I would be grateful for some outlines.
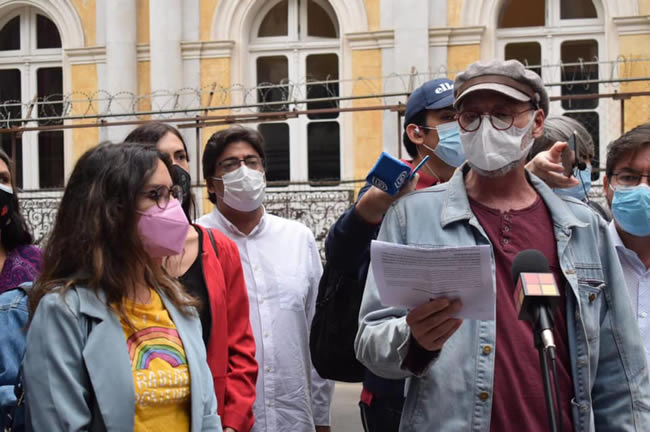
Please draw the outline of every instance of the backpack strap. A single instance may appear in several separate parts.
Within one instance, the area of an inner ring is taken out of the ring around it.
[[[206,227],[205,232],[206,230],[209,237],[210,242],[212,246],[217,258],[219,258],[219,254],[215,239],[213,234],[212,229]]]

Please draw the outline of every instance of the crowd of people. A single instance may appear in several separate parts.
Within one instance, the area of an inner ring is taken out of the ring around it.
[[[542,385],[542,366],[534,343],[535,325],[519,319],[512,269],[517,254],[535,248],[545,257],[558,288],[559,305],[552,312],[556,364],[557,422],[560,431],[650,431],[650,122],[635,127],[609,144],[603,183],[608,208],[591,199],[588,191],[600,172],[592,138],[579,121],[552,114],[542,78],[516,61],[475,62],[453,80],[436,78],[411,93],[405,110],[403,140],[411,169],[428,157],[419,173],[394,196],[368,183],[327,233],[324,269],[313,233],[303,225],[265,212],[265,139],[254,129],[234,125],[210,136],[202,153],[203,176],[213,210],[199,218],[192,191],[188,152],[182,135],[172,126],[154,121],[136,128],[120,143],[101,143],[79,157],[66,185],[53,228],[40,248],[34,245],[18,201],[11,159],[0,151],[0,426],[9,431],[225,431],[229,432],[330,431],[334,379],[364,381],[359,404],[364,431],[554,431]],[[412,308],[383,305],[371,266],[370,244],[374,240],[433,249],[489,245],[495,320],[459,319],[463,304],[456,298],[438,297]]]

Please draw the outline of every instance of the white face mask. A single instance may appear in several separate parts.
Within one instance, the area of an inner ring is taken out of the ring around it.
[[[223,200],[226,205],[236,210],[244,212],[250,212],[255,210],[260,207],[264,199],[265,193],[265,180],[264,175],[261,171],[253,170],[243,165],[240,168],[224,175],[220,178],[215,178],[223,181],[224,191]]]
[[[516,162],[524,159],[528,153],[534,141],[532,134],[535,116],[532,117],[528,125],[522,128],[514,127],[501,131],[494,128],[487,115],[483,115],[480,127],[476,131],[468,132],[461,129],[460,135],[462,146],[468,162],[472,166],[485,173],[495,172],[510,165],[514,167]]]

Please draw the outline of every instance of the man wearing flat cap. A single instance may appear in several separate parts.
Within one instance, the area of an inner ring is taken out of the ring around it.
[[[612,240],[604,222],[583,203],[559,196],[523,166],[534,139],[542,133],[550,102],[540,77],[515,60],[473,64],[455,79],[454,90],[462,146],[467,159],[449,182],[409,194],[394,204],[385,217],[377,240],[435,248],[487,245],[491,246],[492,284],[496,299],[494,321],[462,320],[455,317],[463,305],[454,298],[437,298],[411,309],[382,306],[372,270],[367,277],[355,347],[358,359],[377,375],[389,378],[409,378],[400,431],[552,431],[547,412],[540,362],[530,321],[519,321],[514,296],[516,286],[511,273],[515,256],[526,249],[535,249],[547,259],[559,291],[559,305],[551,310],[557,371],[555,385],[559,391],[559,406],[554,404],[559,431],[650,431],[650,385],[643,347]],[[429,283],[437,284],[434,274]]]

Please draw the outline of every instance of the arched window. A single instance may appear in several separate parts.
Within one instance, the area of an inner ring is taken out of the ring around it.
[[[602,12],[592,0],[529,0],[524,2],[516,0],[503,0],[497,19],[497,30],[498,50],[503,59],[517,59],[542,76],[545,84],[557,84],[547,87],[550,96],[567,96],[599,93],[599,85],[595,83],[585,83],[585,81],[598,81],[599,77],[598,61],[604,58],[604,30]],[[601,153],[600,142],[602,118],[606,114],[599,99],[566,99],[551,104],[551,115],[567,115],[580,121],[591,133],[594,140],[596,158]]]
[[[62,44],[60,34],[54,22],[37,9],[32,7],[23,7],[0,19],[0,127],[45,125],[62,124],[61,120],[55,118],[62,116],[63,102]],[[63,131],[24,132],[13,144],[9,134],[0,134],[1,144],[4,150],[13,158],[16,165],[16,179],[19,187],[29,189],[62,187],[64,179],[64,144]],[[34,120],[26,123],[13,120],[27,118]]]
[[[266,2],[254,22],[250,39],[250,70],[254,71],[251,80],[256,87],[256,103],[262,104],[258,110],[264,112],[338,107],[338,101],[309,100],[339,96],[340,43],[338,25],[335,13],[326,0],[280,0]],[[261,123],[258,128],[265,138],[267,147],[267,180],[272,181],[339,180],[341,173],[341,128],[339,113],[315,113],[279,122]],[[298,105],[281,103],[288,100],[309,101]]]

